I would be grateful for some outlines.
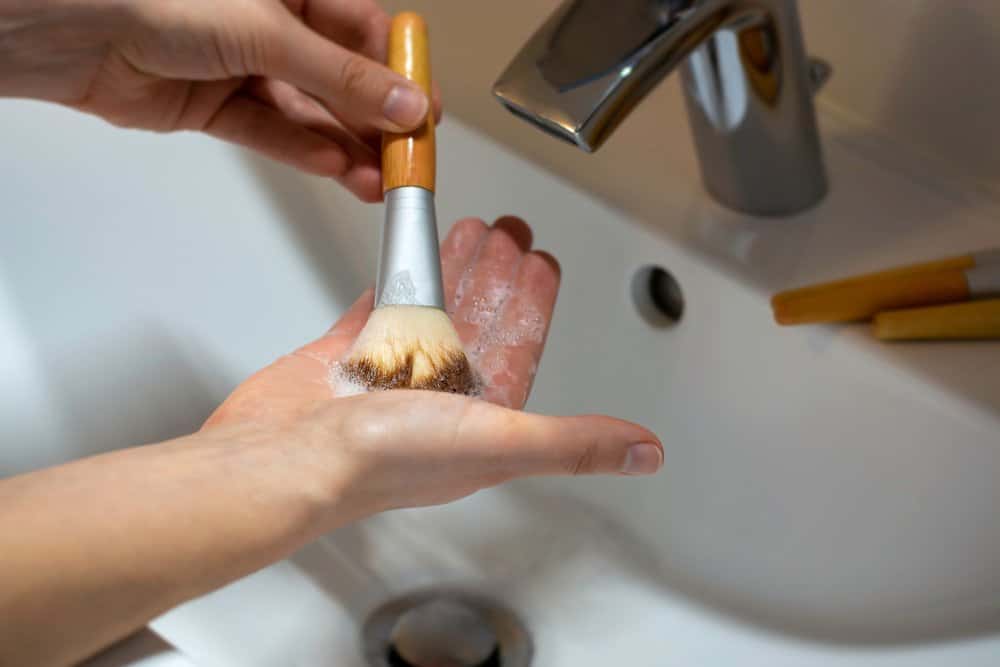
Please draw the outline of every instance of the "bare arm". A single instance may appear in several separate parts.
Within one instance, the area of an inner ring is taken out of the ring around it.
[[[530,250],[530,230],[519,220],[505,218],[491,227],[472,219],[459,222],[444,243],[442,255],[446,294],[464,343],[493,371],[483,400],[425,391],[394,391],[336,398],[329,380],[331,364],[340,359],[363,325],[371,308],[371,293],[362,297],[330,332],[249,378],[215,413],[201,432],[175,441],[116,452],[0,482],[0,665],[56,666],[76,662],[128,634],[166,610],[275,561],[337,526],[392,508],[444,503],[519,476],[570,474],[649,474],[661,467],[662,449],[654,435],[641,427],[608,417],[545,417],[521,412],[540,357],[560,278],[552,258]],[[499,342],[498,330],[540,317],[544,325],[512,344]],[[488,319],[474,305],[506,283],[514,294]]]
[[[321,527],[320,510],[334,502],[335,488],[320,489],[315,470],[293,460],[240,428],[228,428],[160,444],[112,453],[0,482],[0,618],[0,665],[68,665],[99,650],[178,603],[218,587],[283,557]]]

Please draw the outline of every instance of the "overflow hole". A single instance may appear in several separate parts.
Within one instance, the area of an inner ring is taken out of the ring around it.
[[[656,327],[665,327],[678,323],[683,317],[685,306],[684,298],[678,281],[670,272],[660,266],[650,265],[641,268],[634,274],[631,285],[631,295],[636,308],[645,321]]]

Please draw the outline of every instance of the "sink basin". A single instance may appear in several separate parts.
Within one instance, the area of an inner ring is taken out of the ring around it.
[[[434,585],[464,588],[501,600],[521,617],[534,637],[535,664],[548,666],[713,664],[902,666],[993,665],[1000,650],[1000,491],[1000,358],[996,344],[879,346],[859,327],[779,329],[771,321],[766,297],[788,278],[809,279],[809,256],[828,259],[874,217],[897,230],[926,229],[956,204],[946,195],[832,141],[827,156],[834,189],[822,206],[791,221],[749,221],[717,207],[698,191],[662,213],[662,226],[641,224],[450,119],[440,129],[439,220],[517,212],[534,224],[538,246],[556,251],[564,266],[564,289],[529,409],[549,413],[605,412],[642,422],[661,434],[667,451],[664,473],[649,479],[534,479],[494,489],[446,507],[389,513],[337,531],[282,562],[162,616],[151,627],[200,667],[299,665],[362,666],[358,628],[370,610],[391,597]],[[192,431],[235,383],[270,360],[321,333],[372,278],[381,208],[357,204],[330,182],[300,175],[196,135],[165,137],[125,132],[55,107],[7,101],[0,106],[5,214],[0,239],[0,442],[0,473],[9,474],[101,451]],[[650,265],[665,267],[678,280],[686,302],[683,320],[671,327],[651,327],[631,301],[633,273]],[[950,224],[970,250],[991,237],[995,224],[972,211]],[[922,249],[900,236],[900,262]]]

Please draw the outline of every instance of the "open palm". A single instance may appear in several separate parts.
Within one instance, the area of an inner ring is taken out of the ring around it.
[[[503,217],[490,228],[479,219],[467,218],[456,223],[442,245],[442,266],[446,303],[461,338],[485,384],[483,399],[516,410],[524,405],[535,374],[558,291],[560,276],[557,261],[545,252],[531,251],[532,231],[521,219]],[[327,334],[273,363],[243,383],[212,416],[207,426],[234,420],[258,419],[265,414],[271,419],[295,419],[334,397],[333,366],[342,358],[366,322],[374,299],[371,290],[362,295]]]
[[[502,218],[490,226],[475,218],[458,221],[443,244],[442,263],[446,302],[460,337],[484,383],[484,400],[430,391],[392,390],[349,396],[336,395],[336,366],[365,324],[373,302],[371,290],[361,297],[326,335],[275,362],[241,384],[207,421],[204,431],[225,425],[250,426],[283,443],[298,457],[304,452],[338,479],[338,523],[390,508],[444,503],[513,478],[528,475],[596,473],[650,474],[662,464],[662,447],[654,435],[640,426],[605,416],[548,417],[521,412],[539,363],[561,276],[556,261],[546,253],[531,250],[531,229],[518,218]]]

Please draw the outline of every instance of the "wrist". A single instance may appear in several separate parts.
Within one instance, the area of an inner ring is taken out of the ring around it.
[[[85,96],[90,82],[97,73],[114,40],[134,23],[134,12],[124,0],[46,0],[35,2],[25,2],[18,0],[0,0],[0,96],[30,98],[69,104]]]
[[[325,530],[337,490],[281,435],[241,426],[214,429],[169,442],[116,451],[3,481],[0,485],[0,524],[6,527],[7,539],[0,538],[4,566],[0,582],[0,615],[8,626],[6,636],[27,637],[10,649],[28,652],[14,661],[18,664],[70,664],[134,630],[171,607],[215,589],[289,555]],[[61,627],[60,642],[33,641],[39,628]]]
[[[314,539],[360,516],[349,507],[347,502],[355,485],[353,469],[338,453],[338,444],[321,429],[312,429],[304,428],[300,425],[274,426],[251,423],[215,426],[189,437],[199,446],[230,460],[226,466],[245,476],[245,484],[274,514],[271,519],[277,532],[272,537],[283,550],[294,550]]]

